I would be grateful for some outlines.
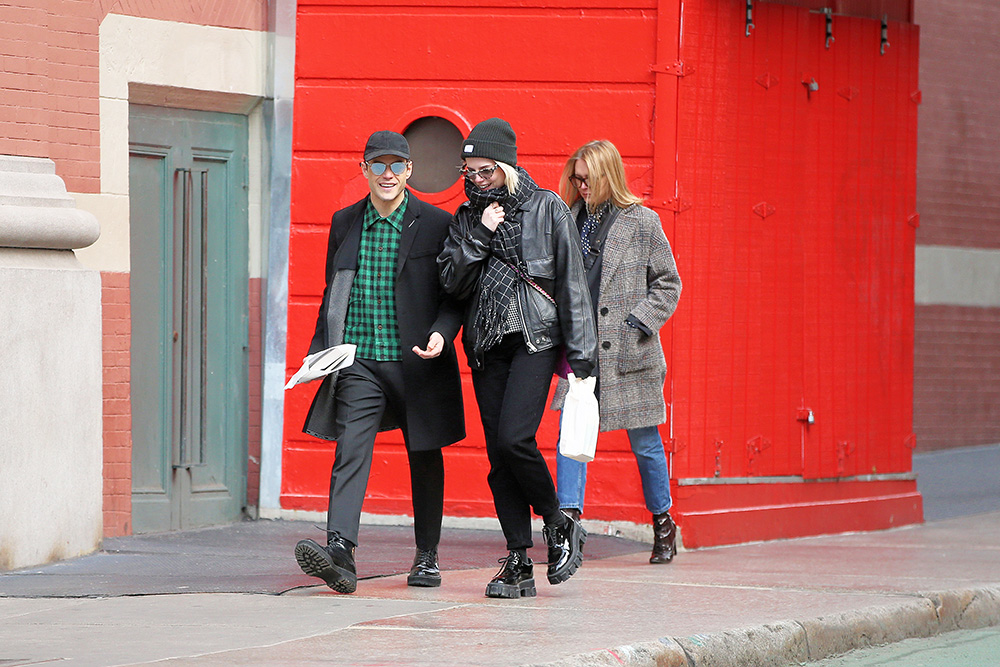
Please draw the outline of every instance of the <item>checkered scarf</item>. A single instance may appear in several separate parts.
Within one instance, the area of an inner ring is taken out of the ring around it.
[[[498,343],[503,334],[503,326],[516,299],[516,287],[519,277],[516,267],[526,274],[520,253],[521,231],[521,221],[517,211],[518,207],[529,199],[538,187],[523,168],[516,167],[518,174],[518,187],[514,193],[510,193],[506,186],[490,190],[481,190],[468,180],[465,185],[474,219],[479,218],[487,206],[494,202],[500,203],[505,212],[504,222],[498,227],[490,243],[491,253],[480,281],[479,301],[476,315],[475,326],[477,337],[475,352],[481,354]]]

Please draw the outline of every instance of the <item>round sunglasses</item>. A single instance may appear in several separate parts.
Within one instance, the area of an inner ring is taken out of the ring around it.
[[[492,167],[488,167],[477,170],[472,170],[463,166],[457,167],[460,171],[469,181],[473,181],[478,177],[488,180],[492,177],[499,165],[495,163]]]
[[[361,164],[369,169],[374,175],[379,176],[383,175],[387,168],[391,169],[392,173],[398,176],[402,175],[406,171],[407,165],[407,161],[397,161],[390,164],[388,164],[381,162],[362,162]]]

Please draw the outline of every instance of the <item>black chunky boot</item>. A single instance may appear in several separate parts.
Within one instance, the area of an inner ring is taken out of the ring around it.
[[[667,563],[671,561],[676,553],[676,526],[668,512],[653,516],[653,526],[654,542],[651,556],[649,560],[650,564]]]
[[[437,553],[437,549],[423,550],[418,548],[411,569],[407,578],[407,585],[418,587],[437,587],[441,585],[441,575],[438,563]]]
[[[532,560],[515,551],[510,551],[507,557],[497,560],[503,565],[488,585],[485,592],[486,597],[516,599],[520,597],[536,597],[536,591],[533,576],[533,565]]]
[[[550,584],[558,584],[570,578],[582,564],[583,558],[583,546],[586,540],[587,533],[579,521],[568,516],[564,512],[565,522],[561,525],[543,525],[543,535],[548,546],[548,566],[547,577]]]
[[[357,587],[357,578],[354,557],[355,545],[343,538],[337,533],[331,533],[328,539],[328,546],[323,547],[312,539],[299,540],[295,548],[296,561],[305,574],[320,578],[332,589],[341,593],[354,593]]]

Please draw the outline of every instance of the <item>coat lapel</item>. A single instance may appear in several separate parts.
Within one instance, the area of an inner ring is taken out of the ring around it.
[[[626,257],[636,230],[636,226],[633,222],[631,214],[634,206],[620,212],[609,232],[602,251],[603,261],[601,280],[601,294],[605,294],[607,285]]]
[[[398,279],[419,228],[419,213],[417,199],[411,195],[408,200],[407,208],[403,216],[396,268],[396,278]]]
[[[355,205],[354,217],[347,230],[344,237],[339,243],[335,257],[334,272],[341,270],[357,270],[361,234],[363,226],[364,215],[367,205],[367,198]]]

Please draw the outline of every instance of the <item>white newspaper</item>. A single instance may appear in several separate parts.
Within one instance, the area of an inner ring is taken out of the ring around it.
[[[302,366],[289,380],[285,387],[285,391],[299,384],[310,382],[352,365],[355,359],[356,345],[347,343],[325,349],[304,358]]]

